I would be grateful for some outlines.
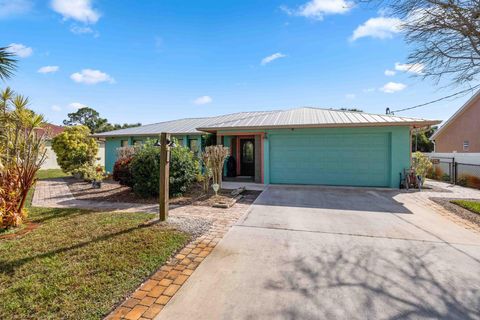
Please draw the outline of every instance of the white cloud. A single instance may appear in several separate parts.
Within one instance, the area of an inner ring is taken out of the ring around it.
[[[425,67],[424,65],[420,63],[410,64],[406,64],[398,63],[399,62],[395,63],[395,70],[399,71],[406,72],[419,75],[423,74],[423,71]]]
[[[33,49],[22,44],[12,43],[8,46],[8,51],[16,55],[21,58],[25,58],[30,56],[33,52]]]
[[[8,17],[22,14],[26,13],[31,10],[32,6],[33,6],[31,1],[27,0],[0,0],[0,18],[4,18]]]
[[[401,20],[397,18],[379,17],[374,18],[370,18],[364,23],[359,26],[354,30],[353,34],[350,39],[350,41],[354,41],[360,38],[365,37],[370,37],[374,38],[383,39],[392,38],[395,34],[400,32]]]
[[[79,35],[84,34],[93,34],[95,38],[99,36],[99,33],[90,27],[86,26],[79,26],[75,24],[74,24],[70,27],[70,31],[75,34]]]
[[[38,69],[38,71],[36,72],[45,74],[48,73],[54,73],[58,71],[59,69],[59,67],[57,66],[45,66]]]
[[[392,70],[386,69],[388,70],[385,70],[384,74],[387,76],[393,76],[397,73],[393,70]]]
[[[68,105],[68,108],[75,110],[77,110],[81,108],[87,107],[87,106],[81,103],[77,102],[73,102]]]
[[[356,95],[351,93],[347,94],[346,93],[345,98],[351,100],[356,98]]]
[[[294,9],[292,9],[285,6],[281,6],[280,9],[289,15],[301,16],[318,20],[323,20],[324,15],[333,14],[342,14],[347,12],[353,7],[353,3],[348,1],[342,0],[312,0]]]
[[[384,86],[380,88],[380,90],[386,93],[393,93],[404,90],[406,87],[406,85],[402,83],[393,82],[389,82],[384,85]]]
[[[56,105],[52,105],[51,108],[51,110],[56,112],[60,112],[62,109],[60,106]]]
[[[286,55],[281,53],[275,53],[271,55],[266,57],[261,60],[261,65],[265,65],[277,59],[286,57]]]
[[[115,81],[111,76],[99,70],[85,69],[84,69],[79,72],[73,73],[70,77],[72,80],[78,83],[91,84],[95,84],[99,83],[104,82],[114,83]]]
[[[377,89],[373,88],[368,88],[361,90],[365,93],[370,93],[375,91]]]
[[[85,23],[90,23],[94,24],[99,20],[100,14],[97,10],[92,7],[92,0],[51,0],[51,6],[53,10],[62,15],[65,20],[71,19]]]
[[[193,102],[194,104],[199,105],[203,105],[211,103],[214,100],[209,96],[203,96],[196,98]]]

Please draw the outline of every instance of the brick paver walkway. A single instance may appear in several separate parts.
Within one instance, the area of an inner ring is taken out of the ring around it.
[[[38,207],[65,208],[72,208],[87,209],[101,211],[143,212],[152,213],[157,213],[159,209],[157,204],[149,204],[149,205],[134,203],[126,203],[102,201],[76,200],[70,191],[67,183],[61,178],[56,179],[47,179],[37,181],[33,198],[32,205]]]
[[[131,320],[144,319],[152,319],[159,314],[162,309],[194,271],[201,262],[206,258],[228,230],[238,219],[246,213],[250,206],[251,201],[241,202],[228,209],[214,208],[203,206],[183,206],[170,209],[170,216],[184,216],[209,219],[213,223],[207,232],[190,243],[164,265],[145,282],[125,301],[107,316],[106,319],[127,319]],[[147,212],[158,213],[158,205],[145,205],[129,203],[116,203],[82,200],[76,200],[63,179],[38,180],[32,202],[33,206],[45,207],[76,208],[108,211]]]
[[[403,203],[408,202],[432,208],[439,214],[460,225],[475,232],[480,233],[480,226],[462,218],[446,209],[439,204],[431,200],[430,198],[440,198],[471,199],[476,199],[480,200],[480,190],[453,185],[443,182],[431,180],[427,180],[426,185],[435,189],[440,190],[442,189],[446,191],[434,191],[427,189],[421,191],[413,190],[409,192],[402,192],[394,199]]]

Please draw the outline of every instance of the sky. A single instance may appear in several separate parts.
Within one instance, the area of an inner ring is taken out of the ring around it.
[[[158,1],[108,0],[0,0],[0,28],[2,36],[0,46],[8,46],[19,56],[18,70],[13,78],[0,84],[0,89],[8,86],[31,99],[31,109],[45,115],[49,122],[61,124],[68,114],[83,106],[89,106],[113,123],[151,123],[181,118],[211,116],[242,111],[284,109],[306,106],[329,108],[356,108],[367,112],[384,114],[386,107],[396,110],[440,98],[465,88],[453,88],[421,78],[423,65],[407,65],[405,61],[410,49],[405,43],[396,19],[387,17],[378,7],[354,5],[347,0],[293,0],[249,1],[217,0],[189,1],[167,0]],[[398,115],[445,120],[469,98],[471,94],[405,112]]]

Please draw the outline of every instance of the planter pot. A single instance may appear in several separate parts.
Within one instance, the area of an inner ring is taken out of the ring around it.
[[[92,188],[96,189],[100,189],[101,187],[102,181],[98,181],[94,180],[92,182]]]

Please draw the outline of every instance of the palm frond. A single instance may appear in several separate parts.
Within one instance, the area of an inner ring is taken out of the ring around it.
[[[8,47],[0,47],[0,79],[4,81],[12,76],[17,67],[17,61],[14,57],[16,56],[11,52],[10,52]]]

